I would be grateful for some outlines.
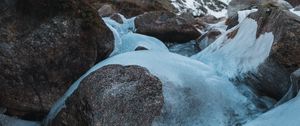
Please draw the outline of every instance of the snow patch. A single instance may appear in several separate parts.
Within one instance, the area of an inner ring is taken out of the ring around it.
[[[211,1],[205,0],[171,0],[171,2],[175,8],[176,8],[179,10],[179,14],[182,13],[186,12],[191,13],[195,16],[198,16],[208,14],[212,15],[218,18],[222,17],[226,17],[227,13],[227,9],[223,6],[225,5],[229,5],[227,3],[230,1],[226,0],[220,0],[222,1],[214,0],[209,0]],[[216,4],[221,2],[222,2],[223,2],[224,5],[218,5]],[[221,6],[223,7],[218,7]]]

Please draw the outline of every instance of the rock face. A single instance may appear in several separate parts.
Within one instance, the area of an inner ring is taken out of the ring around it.
[[[99,9],[98,10],[98,15],[101,17],[107,17],[112,15],[117,12],[115,10],[114,8],[113,8],[111,4],[105,4]]]
[[[248,80],[254,88],[268,96],[272,97],[278,100],[283,97],[290,87],[290,74],[299,68],[300,68],[300,21],[300,17],[288,11],[276,8],[266,9],[262,8],[257,12],[253,13],[248,16],[258,21],[258,26],[257,37],[261,34],[268,32],[272,32],[274,35],[274,42],[271,51],[270,55],[266,61],[258,69],[257,73],[253,74],[253,73],[248,76]]]
[[[0,12],[0,70],[2,71],[0,74],[0,106],[7,108],[6,115],[18,116],[25,119],[34,120],[39,120],[47,113],[51,106],[66,90],[71,84],[87,70],[97,62],[107,57],[113,49],[113,36],[110,30],[105,26],[103,21],[97,15],[97,11],[90,8],[87,2],[83,0],[76,0],[72,1],[64,0],[15,0],[15,2],[6,4],[6,9]]]
[[[136,32],[142,34],[155,37],[159,39],[164,42],[188,42],[188,41],[197,39],[201,34],[191,23],[183,18],[180,17],[173,13],[164,11],[154,11],[156,12],[152,12],[146,13],[137,17],[135,21],[135,25],[137,30]]]
[[[261,6],[267,7],[271,6],[276,7],[283,9],[291,9],[292,7],[289,3],[284,0],[233,0],[229,3],[228,10],[228,15],[229,17],[236,16],[238,11],[245,10],[256,7]]]
[[[120,13],[126,17],[131,17],[139,15],[145,13],[143,12],[156,11],[163,11],[176,12],[176,10],[169,0],[165,0],[91,0],[95,8],[99,9],[103,3],[109,3],[111,4],[114,9],[115,7],[116,12]]]
[[[80,84],[79,88],[74,93],[66,102],[66,108],[62,109],[62,110],[50,125],[57,126],[71,125],[74,126],[89,126],[112,125],[131,125],[135,126],[140,125],[150,126],[155,116],[159,116],[163,105],[162,83],[160,82],[158,78],[152,75],[144,68],[137,66],[108,65],[101,68],[87,76]]]
[[[293,6],[295,7],[296,6],[300,5],[300,1],[298,0],[285,0],[287,1]]]

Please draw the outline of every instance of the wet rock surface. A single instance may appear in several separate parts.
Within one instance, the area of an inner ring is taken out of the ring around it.
[[[81,83],[79,87],[67,101],[66,106],[58,115],[54,120],[51,125],[55,126],[66,125],[80,126],[83,125],[87,126],[110,125],[143,125],[150,126],[154,118],[155,117],[160,115],[163,103],[162,84],[158,78],[150,74],[145,68],[137,66],[108,65],[97,70],[86,77]]]

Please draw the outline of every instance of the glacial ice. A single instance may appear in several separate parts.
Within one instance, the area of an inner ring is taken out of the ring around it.
[[[222,76],[230,78],[234,78],[240,76],[241,76],[245,73],[252,71],[254,72],[259,65],[264,62],[269,55],[273,42],[274,37],[272,33],[265,33],[256,38],[257,23],[254,19],[247,18],[235,28],[229,30],[224,34],[220,36],[217,40],[204,50],[197,54],[191,57],[207,64],[216,69],[217,73]],[[228,38],[227,34],[230,33],[237,29],[238,30],[236,36],[233,38]]]

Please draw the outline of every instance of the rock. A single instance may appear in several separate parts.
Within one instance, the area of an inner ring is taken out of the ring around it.
[[[210,30],[199,38],[199,40],[197,40],[197,47],[201,49],[199,50],[202,50],[206,48],[207,47],[212,43],[220,36],[222,32],[217,29],[212,29]]]
[[[113,33],[108,29],[104,23],[97,15],[97,11],[91,8],[85,0],[78,0],[71,2],[67,0],[16,0],[15,4],[7,7],[5,11],[1,12],[0,19],[0,70],[2,71],[0,74],[0,106],[8,109],[5,114],[31,120],[41,120],[48,112],[51,106],[66,90],[73,82],[79,78],[82,74],[96,63],[104,59],[110,54],[114,47]]]
[[[288,2],[293,6],[295,7],[296,6],[300,5],[300,1],[298,0],[285,0]]]
[[[237,15],[237,12],[243,10],[247,10],[258,4],[259,0],[231,0],[228,6],[228,12],[227,12],[229,17],[231,17]]]
[[[123,15],[128,18],[142,14],[145,12],[154,11],[162,11],[177,12],[177,11],[170,1],[166,0],[91,0],[95,8],[99,8],[101,7],[101,3],[108,3],[114,6],[112,7],[115,8],[116,8],[117,13],[119,13]]]
[[[199,19],[200,20],[201,20],[209,24],[214,24],[219,22],[220,20],[214,16],[212,15],[206,15],[202,17],[198,17]]]
[[[131,125],[135,126],[140,125],[151,126],[154,117],[161,115],[160,114],[163,104],[162,84],[158,78],[150,74],[145,68],[138,66],[107,65],[97,70],[89,75],[81,82],[79,87],[69,98],[66,103],[66,108],[63,109],[53,121],[50,125],[57,126],[65,125],[80,126],[120,125]]]
[[[119,13],[115,13],[111,15],[110,18],[121,24],[123,24],[123,20]]]
[[[111,4],[105,4],[99,9],[98,10],[98,15],[101,17],[106,17],[110,16],[115,13],[116,13],[115,9],[113,8]]]
[[[268,7],[275,7],[283,9],[291,9],[292,7],[289,3],[283,0],[233,0],[229,3],[228,10],[228,15],[229,17],[236,16],[238,11],[244,10],[248,10],[252,8],[255,8],[259,6]]]
[[[264,6],[268,6],[275,7],[286,10],[291,9],[294,7],[289,3],[284,0],[261,0],[259,3],[259,5]]]
[[[297,6],[293,9],[296,11],[300,11],[300,4],[299,6]]]
[[[142,46],[138,46],[135,50],[136,51],[145,50],[149,50],[147,48]]]
[[[193,25],[193,24],[188,23],[188,21],[173,13],[165,11],[154,11],[156,12],[152,12],[146,13],[137,17],[135,21],[135,25],[137,30],[136,32],[142,34],[158,38],[159,39],[164,42],[188,42],[188,41],[197,39],[201,34]]]
[[[225,22],[226,26],[227,24],[227,29],[225,30],[228,30],[234,27],[239,24],[239,19],[237,18],[240,18],[236,15],[237,16],[232,16],[227,18]]]
[[[263,95],[265,95],[274,98],[278,100],[282,98],[286,94],[290,87],[290,77],[291,73],[300,68],[300,33],[300,17],[292,13],[287,10],[283,10],[276,8],[270,8],[268,9],[264,8],[260,8],[257,12],[250,14],[249,17],[254,19],[258,22],[258,26],[257,37],[266,32],[272,32],[275,38],[273,44],[270,55],[264,63],[260,65],[256,73],[250,73],[246,79],[249,84],[255,89],[259,91]]]

